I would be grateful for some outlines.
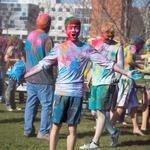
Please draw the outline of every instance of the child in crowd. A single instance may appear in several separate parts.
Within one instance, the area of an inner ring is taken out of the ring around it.
[[[23,54],[22,49],[18,49],[17,46],[19,40],[17,36],[11,36],[9,39],[8,43],[8,47],[6,48],[6,52],[4,57],[5,63],[6,61],[7,72],[8,78],[9,76],[8,84],[7,88],[5,92],[5,99],[6,107],[8,111],[21,110],[21,108],[17,107],[16,108],[15,98],[15,94],[17,81],[15,76],[12,76],[12,70],[14,66],[15,63],[20,60],[25,61],[24,55]]]

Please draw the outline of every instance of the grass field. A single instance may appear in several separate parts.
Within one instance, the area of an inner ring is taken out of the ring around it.
[[[24,103],[19,106],[23,108],[23,111],[17,112],[7,112],[5,109],[5,105],[1,103],[0,104],[0,150],[48,150],[49,146],[48,142],[43,140],[39,140],[34,137],[35,138],[27,138],[23,136],[23,128],[24,120],[23,122],[24,108]],[[126,126],[120,125],[116,125],[120,128],[121,132],[120,139],[119,137],[120,145],[116,148],[112,148],[109,146],[111,142],[111,140],[110,135],[106,132],[104,132],[102,137],[100,141],[100,145],[102,150],[115,150],[113,149],[120,150],[149,150],[150,148],[150,134],[143,137],[134,135],[132,133],[132,125],[130,124],[130,120],[131,119],[127,118],[128,125]],[[85,144],[83,143],[88,142],[91,140],[94,133],[94,129],[95,123],[88,111],[83,111],[83,112],[80,125],[79,124],[78,130],[77,141],[75,150],[79,150],[79,146]],[[60,150],[66,150],[66,146],[67,126],[63,125],[62,128],[60,136],[59,144],[57,149]],[[39,112],[35,123],[36,128],[40,127],[39,126]]]

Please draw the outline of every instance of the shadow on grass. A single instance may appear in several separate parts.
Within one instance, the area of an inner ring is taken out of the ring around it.
[[[12,123],[23,122],[23,118],[13,118],[11,119],[6,119],[0,120],[0,123]]]
[[[120,130],[120,135],[133,135],[132,131],[126,130]]]
[[[94,131],[87,131],[89,132],[85,132],[81,133],[81,132],[77,134],[78,138],[82,138],[92,136],[94,135]]]
[[[0,120],[0,123],[5,123],[3,124],[8,123],[14,123],[23,122],[24,120],[23,116],[22,118],[12,118]],[[36,121],[40,121],[40,118],[36,118],[35,122]]]
[[[0,114],[1,113],[7,112],[4,110],[0,110]]]
[[[90,131],[82,133],[77,133],[77,138],[80,139],[81,138],[93,136],[94,132]],[[59,138],[62,139],[66,139],[67,137],[67,132],[65,133],[60,133],[60,134]]]
[[[148,140],[143,140],[145,141],[140,140],[132,141],[131,140],[129,141],[121,142],[119,146],[122,146],[120,147],[125,146],[123,147],[130,146],[136,145],[141,146],[146,145],[150,145],[150,139]]]

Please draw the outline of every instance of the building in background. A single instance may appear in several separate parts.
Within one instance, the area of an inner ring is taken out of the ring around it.
[[[0,18],[2,18],[0,22],[0,28],[2,28],[4,34],[15,34],[19,35],[24,38],[34,27],[35,29],[35,19],[39,13],[44,12],[48,13],[50,14],[52,18],[52,22],[51,29],[49,34],[53,37],[54,41],[57,43],[64,41],[66,38],[65,30],[64,26],[64,22],[66,18],[66,17],[74,15],[75,16],[81,19],[83,25],[82,28],[81,32],[81,36],[85,38],[89,36],[89,24],[91,9],[91,5],[89,4],[84,6],[80,4],[70,3],[69,4],[65,3],[61,3],[61,0],[9,0],[0,0]]]
[[[29,32],[35,28],[35,19],[39,13],[40,11],[38,5],[27,3],[19,3],[15,2],[18,0],[1,0],[0,7],[0,19],[1,17],[0,24],[1,25],[0,28],[4,29],[3,30],[3,34],[14,35],[18,35],[22,38],[25,38],[28,33]]]

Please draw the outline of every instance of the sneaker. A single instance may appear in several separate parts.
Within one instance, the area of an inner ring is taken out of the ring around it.
[[[19,107],[15,107],[17,108],[15,110],[19,111],[23,110]]]
[[[47,133],[43,135],[39,132],[38,131],[37,138],[39,139],[48,140],[49,142],[50,137],[49,133]]]
[[[125,122],[122,122],[122,126],[123,125],[127,126],[129,124]]]
[[[114,147],[116,147],[118,144],[118,139],[120,134],[119,130],[116,130],[114,134],[111,136],[112,140],[111,146]]]
[[[84,145],[79,147],[81,149],[94,149],[99,148],[99,145],[92,141],[91,143],[85,144]]]
[[[24,136],[27,137],[36,137],[36,133],[33,132],[29,133],[24,132]]]
[[[6,107],[7,111],[12,112],[14,110],[9,106]]]

